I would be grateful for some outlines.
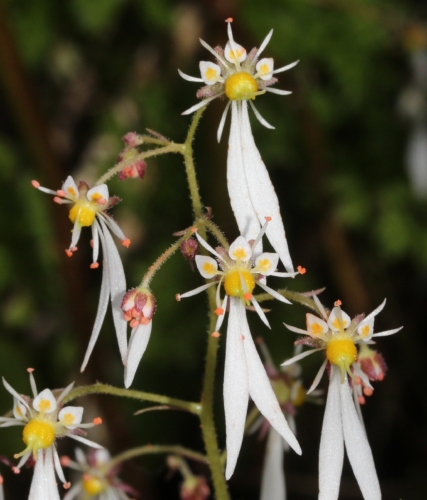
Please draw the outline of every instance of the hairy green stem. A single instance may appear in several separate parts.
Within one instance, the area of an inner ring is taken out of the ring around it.
[[[300,303],[308,308],[320,313],[316,304],[313,299],[302,294],[297,292],[293,292],[288,290],[281,289],[277,291],[279,294],[292,301]],[[259,302],[270,300],[274,300],[273,296],[267,293],[263,293],[255,296],[255,299]]]
[[[66,403],[79,397],[95,394],[104,394],[111,395],[133,399],[141,401],[148,401],[162,404],[174,407],[197,415],[201,415],[201,405],[196,402],[192,402],[166,396],[140,391],[125,389],[112,386],[105,384],[98,383],[92,385],[77,387],[71,390],[69,394],[64,398],[63,402]]]
[[[130,449],[113,457],[106,465],[106,473],[117,465],[127,460],[145,455],[158,454],[170,454],[177,455],[203,463],[208,464],[208,460],[206,456],[202,454],[181,446],[169,445],[147,445]]]
[[[208,231],[212,234],[223,247],[226,251],[227,250],[229,249],[229,245],[227,240],[222,232],[217,225],[210,220],[206,219],[204,222]]]

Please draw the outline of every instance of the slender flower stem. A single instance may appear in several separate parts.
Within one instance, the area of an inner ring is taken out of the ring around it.
[[[143,152],[135,156],[130,159],[122,161],[117,164],[100,177],[96,182],[95,185],[99,185],[105,183],[120,171],[124,168],[133,164],[137,161],[144,160],[147,158],[169,153],[183,153],[184,149],[184,145],[171,142],[169,145],[155,149]]]
[[[205,219],[204,223],[207,229],[218,241],[223,247],[226,251],[227,250],[229,249],[229,245],[227,240],[222,232],[217,225],[210,220]]]
[[[127,460],[144,455],[157,454],[172,454],[182,456],[203,463],[208,464],[208,460],[206,456],[202,454],[181,446],[167,445],[147,445],[130,449],[113,457],[107,464],[106,473],[117,465]]]
[[[300,293],[282,289],[277,291],[283,296],[288,299],[299,303],[319,313],[318,309],[313,299],[310,298]],[[258,302],[262,302],[268,300],[274,300],[273,296],[267,293],[263,293],[255,296],[255,298]]]
[[[64,404],[79,397],[94,394],[105,394],[134,399],[142,401],[149,401],[175,407],[197,415],[201,415],[201,407],[200,403],[192,402],[166,396],[140,391],[119,388],[105,384],[98,383],[92,385],[77,387],[71,390],[69,394],[64,399]]]

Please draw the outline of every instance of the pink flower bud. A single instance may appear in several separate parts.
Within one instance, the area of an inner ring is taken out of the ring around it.
[[[359,352],[358,361],[359,364],[364,373],[367,375],[370,380],[375,381],[382,381],[387,371],[387,367],[382,355],[376,351],[368,347],[366,344],[362,344]]]
[[[183,242],[180,247],[182,254],[186,260],[190,261],[190,262],[194,261],[195,258],[198,253],[198,241],[193,238],[189,238],[189,239]]]
[[[210,493],[210,489],[207,484],[206,479],[202,476],[195,476],[191,475],[184,480],[181,487],[180,496],[181,500],[205,500],[209,497]]]
[[[130,322],[131,328],[135,328],[140,324],[148,324],[151,320],[155,312],[156,306],[155,298],[151,291],[147,288],[137,288],[129,290],[124,296],[121,307],[124,313],[124,318]]]
[[[143,140],[141,136],[140,136],[135,132],[128,132],[122,139],[127,148],[134,148],[142,144]]]

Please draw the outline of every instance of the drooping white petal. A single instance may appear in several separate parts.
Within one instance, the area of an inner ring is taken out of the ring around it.
[[[381,500],[381,492],[371,450],[363,427],[357,414],[356,410],[346,376],[343,384],[337,383],[340,393],[343,431],[347,454],[354,473],[365,500]]]
[[[111,217],[105,214],[98,213],[98,217],[104,221],[113,234],[115,234],[120,240],[121,241],[126,240],[126,236],[125,235],[115,220]]]
[[[110,295],[109,278],[109,268],[106,261],[107,259],[104,236],[100,229],[98,233],[100,239],[104,257],[102,279],[97,312],[94,324],[89,342],[80,371],[83,372],[86,367],[100,332],[105,316],[108,305],[108,300]]]
[[[228,322],[224,378],[224,403],[226,430],[227,462],[225,475],[228,481],[234,471],[242,443],[246,417],[249,395],[248,377],[245,351],[243,345],[243,337],[251,336],[246,318],[246,312],[239,298],[234,297],[230,297],[230,310]]]
[[[188,115],[207,105],[210,102],[216,98],[223,94],[224,93],[219,93],[215,95],[202,100],[202,101],[193,106],[180,114],[184,115]]]
[[[113,318],[119,347],[123,363],[125,361],[127,349],[127,322],[124,318],[121,308],[123,297],[126,292],[126,282],[122,262],[116,246],[104,222],[100,219],[100,223],[104,237],[106,254],[104,257],[109,270],[108,275],[110,291]]]
[[[206,279],[214,278],[217,274],[218,270],[218,264],[216,260],[208,256],[196,255],[195,260],[197,268],[202,276]]]
[[[55,397],[50,389],[45,389],[39,393],[37,397],[33,401],[33,407],[37,412],[43,411],[49,414],[56,410],[57,404]]]
[[[260,60],[259,60],[257,64],[256,65],[256,69],[257,73],[255,77],[259,77],[263,80],[268,80],[272,77],[272,73],[274,68],[274,62],[273,58],[264,58]]]
[[[340,385],[340,371],[338,367],[332,365],[327,399],[323,422],[319,454],[319,500],[337,500],[338,496],[343,464],[344,454],[344,444],[341,413]]]
[[[51,447],[44,450],[42,449],[38,451],[37,459],[35,467],[28,500],[60,500],[55,477],[53,457]]]
[[[256,108],[252,101],[250,100],[249,102],[252,109],[256,117],[262,125],[271,130],[275,129],[275,127],[268,123],[262,116]]]
[[[328,361],[329,360],[325,359],[317,373],[315,379],[314,379],[312,384],[307,392],[307,395],[314,391],[318,385],[322,377],[326,367]]]
[[[133,381],[137,369],[141,359],[146,349],[152,330],[152,320],[147,325],[139,325],[133,329],[130,337],[124,375],[125,379],[124,383],[126,388],[129,388]]]
[[[178,72],[180,76],[184,79],[188,81],[193,82],[203,83],[204,81],[202,78],[198,77],[194,77],[186,74],[179,69],[178,68]]]
[[[272,28],[265,38],[259,48],[256,55],[256,58],[260,58],[259,57],[265,48],[268,44],[271,38],[273,33],[273,29]]]
[[[221,76],[221,70],[220,66],[214,63],[207,61],[200,61],[199,66],[201,74],[202,80],[206,85],[211,85],[224,80]]]
[[[76,184],[71,176],[68,176],[66,180],[63,184],[61,189],[66,193],[66,197],[71,199],[74,200],[78,199],[79,195],[78,189]]]
[[[236,261],[239,260],[243,262],[247,262],[251,258],[252,252],[251,246],[249,244],[246,239],[241,236],[239,236],[230,246],[229,250],[229,254],[230,258]]]
[[[91,202],[98,203],[101,205],[105,205],[109,198],[109,193],[108,186],[105,184],[99,184],[101,185],[97,185],[87,191],[87,199]]]
[[[307,332],[315,337],[319,335],[325,334],[329,331],[329,327],[327,323],[321,319],[311,313],[307,313],[306,318]]]
[[[219,125],[217,133],[217,139],[218,143],[220,142],[226,119],[228,112],[229,109],[232,101],[229,101],[226,106],[222,115]]]
[[[67,407],[62,408],[58,415],[58,419],[65,427],[70,428],[74,428],[82,422],[83,412],[83,407],[65,406]]]
[[[286,500],[285,479],[283,467],[284,455],[283,439],[280,435],[274,428],[270,428],[267,441],[261,480],[261,489],[260,500]]]
[[[293,266],[289,251],[279,207],[278,199],[268,173],[253,139],[246,102],[242,100],[241,105],[241,127],[242,153],[245,175],[251,202],[258,218],[259,222],[263,224],[267,217],[272,217],[266,230],[266,235],[288,272],[293,272]]]
[[[254,209],[246,180],[245,171],[243,163],[243,159],[241,133],[241,117],[240,108],[241,104],[233,100],[232,104],[231,123],[227,163],[227,182],[231,205],[235,216],[240,233],[247,241],[256,239],[259,233],[261,225],[258,220],[257,214]],[[260,242],[257,249],[261,254],[262,250],[262,242]]]
[[[274,253],[269,253],[265,252],[258,256],[255,261],[255,266],[254,271],[258,272],[265,276],[271,275],[276,269],[278,264],[279,258],[278,254]]]
[[[95,219],[92,225],[92,240],[93,250],[92,259],[93,263],[97,262],[99,254],[99,226],[96,220]]]
[[[308,356],[312,354],[321,350],[324,350],[324,348],[318,348],[316,349],[311,349],[308,351],[306,351],[295,356],[289,359],[282,363],[281,362],[281,366],[287,366]]]
[[[269,379],[254,343],[252,336],[247,325],[246,314],[244,317],[247,329],[247,333],[244,337],[243,344],[245,350],[249,384],[249,393],[252,399],[259,410],[280,435],[284,438],[297,454],[302,454],[301,449],[284,416],[272,387]]]

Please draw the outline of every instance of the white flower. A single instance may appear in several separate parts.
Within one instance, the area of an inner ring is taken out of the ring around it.
[[[353,401],[353,391],[349,388],[348,376],[355,379],[359,378],[365,387],[373,390],[368,376],[356,362],[358,358],[357,344],[371,344],[373,338],[390,335],[398,332],[400,328],[373,334],[374,318],[385,307],[385,301],[366,317],[362,315],[357,316],[351,321],[349,316],[340,308],[341,302],[337,301],[332,311],[327,313],[317,297],[312,296],[323,319],[307,313],[307,331],[287,325],[290,330],[308,336],[301,342],[316,348],[298,355],[282,364],[288,365],[316,351],[326,350],[326,357],[308,393],[315,390],[329,361],[331,370],[328,394],[323,424],[319,455],[319,500],[338,500],[340,480],[342,471],[345,443],[349,460],[365,500],[381,500],[381,494],[371,450],[367,438],[360,412]]]
[[[21,468],[32,455],[36,463],[30,491],[29,500],[59,500],[59,496],[55,476],[55,470],[65,489],[70,488],[70,483],[66,482],[55,445],[56,438],[68,436],[78,441],[95,448],[102,448],[101,446],[83,437],[85,433],[84,428],[88,428],[101,423],[101,419],[97,418],[91,424],[82,424],[83,407],[67,406],[63,407],[62,400],[72,389],[74,382],[63,390],[56,399],[51,390],[45,389],[38,393],[31,368],[29,369],[33,398],[20,395],[3,379],[3,384],[6,389],[14,398],[13,414],[15,418],[0,417],[0,427],[23,426],[23,438],[26,448],[21,452],[13,456],[17,458],[22,457],[17,466],[13,468],[15,473],[19,473]]]
[[[181,76],[187,80],[206,83],[207,87],[200,89],[197,95],[205,99],[182,114],[190,114],[217,97],[225,94],[230,100],[225,108],[218,130],[218,142],[221,137],[230,104],[232,112],[227,165],[227,181],[231,203],[240,232],[247,240],[255,239],[266,216],[272,217],[272,222],[267,230],[266,235],[288,272],[294,271],[290,256],[277,196],[259,152],[254,141],[248,116],[248,102],[260,122],[268,128],[274,128],[263,119],[252,102],[256,96],[269,92],[285,95],[291,92],[268,88],[278,80],[272,76],[296,66],[298,61],[275,70],[273,59],[269,58],[258,59],[270,40],[273,30],[266,37],[259,49],[254,48],[248,55],[245,49],[234,41],[230,24],[231,20],[227,20],[229,40],[224,50],[219,47],[214,49],[201,40],[202,45],[216,57],[218,64],[202,61],[200,65],[202,79],[191,77],[179,71]]]
[[[70,247],[65,251],[70,258],[76,250],[82,227],[91,226],[92,230],[93,262],[90,267],[98,268],[99,242],[102,246],[104,263],[100,296],[97,313],[86,353],[81,368],[81,372],[85,369],[99,334],[107,310],[109,298],[111,298],[113,319],[122,360],[125,364],[127,345],[126,321],[123,317],[120,307],[123,296],[126,291],[126,282],[122,263],[110,231],[116,235],[124,246],[128,247],[130,242],[115,221],[106,211],[111,208],[120,200],[116,197],[109,197],[107,184],[101,184],[91,188],[81,180],[78,187],[70,175],[62,186],[61,190],[55,191],[43,187],[36,181],[32,181],[32,185],[41,191],[55,196],[54,201],[59,204],[73,204],[68,215],[74,225]]]
[[[117,465],[110,464],[110,453],[106,450],[90,450],[87,457],[80,448],[75,449],[76,463],[67,457],[61,457],[61,464],[82,473],[81,480],[77,483],[68,491],[63,500],[71,500],[76,498],[87,499],[88,497],[100,500],[125,500],[129,499],[127,492],[136,497],[136,492],[129,486],[121,482],[117,477],[118,469]]]
[[[256,283],[275,298],[284,302],[289,303],[285,298],[264,284],[265,276],[289,277],[299,273],[280,273],[275,271],[278,261],[278,254],[264,253],[257,256],[254,252],[268,223],[266,223],[258,237],[251,246],[241,235],[232,243],[228,252],[221,248],[214,250],[196,233],[199,242],[217,258],[220,264],[220,270],[216,260],[210,257],[196,255],[196,265],[203,278],[219,278],[219,281],[214,281],[184,294],[176,296],[178,300],[194,295],[212,286],[217,284],[217,309],[218,319],[214,335],[219,336],[218,331],[223,321],[225,310],[229,307],[229,316],[227,333],[224,381],[224,403],[226,423],[227,458],[226,479],[230,478],[234,471],[243,438],[249,395],[261,413],[298,454],[302,453],[300,447],[286,421],[254,344],[247,320],[245,306],[251,303],[263,322],[269,327],[267,318],[252,294]],[[220,297],[220,284],[224,285],[226,295],[222,301]]]

